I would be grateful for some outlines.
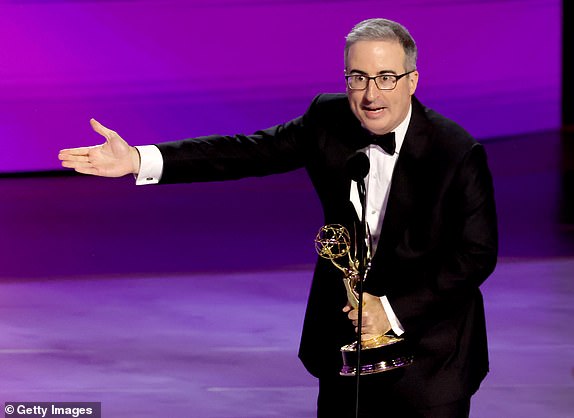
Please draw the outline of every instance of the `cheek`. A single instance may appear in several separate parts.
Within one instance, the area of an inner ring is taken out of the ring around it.
[[[357,97],[353,97],[349,99],[351,109],[356,116],[360,115],[361,109],[360,103],[361,103],[360,99],[356,98]]]

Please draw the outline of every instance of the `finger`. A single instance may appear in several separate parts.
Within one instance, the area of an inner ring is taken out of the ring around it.
[[[101,168],[95,166],[92,162],[86,161],[62,161],[62,167],[74,169],[78,173],[94,175],[101,175]]]
[[[364,341],[375,337],[378,336],[371,331],[373,330],[368,330],[363,327],[361,334],[361,340]],[[355,327],[355,333],[358,334],[358,327]]]
[[[109,129],[97,121],[93,118],[89,120],[92,127],[92,128],[95,132],[103,136],[107,139],[109,140],[115,133],[115,132]]]
[[[78,167],[74,168],[75,171],[82,174],[95,175],[99,175],[100,173],[100,171],[92,166],[80,166],[82,167]]]
[[[89,160],[89,156],[87,155],[63,155],[61,154],[57,157],[63,162],[88,162]]]
[[[350,312],[353,309],[352,306],[351,307],[348,303],[343,309],[343,312],[348,313],[346,312]]]
[[[90,150],[93,147],[80,147],[78,148],[63,149],[61,151],[60,149],[58,157],[59,159],[68,158],[69,156],[88,155]]]
[[[363,333],[361,336],[361,341],[367,341],[375,338],[379,336],[376,334],[367,333]]]
[[[94,165],[87,161],[62,161],[61,163],[62,167],[67,168],[77,169],[85,167],[94,167],[92,166]]]

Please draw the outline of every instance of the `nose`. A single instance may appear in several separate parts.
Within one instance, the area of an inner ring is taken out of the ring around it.
[[[368,82],[367,86],[365,90],[365,98],[370,101],[374,101],[378,96],[380,93],[380,91],[376,85],[374,79],[369,79]]]

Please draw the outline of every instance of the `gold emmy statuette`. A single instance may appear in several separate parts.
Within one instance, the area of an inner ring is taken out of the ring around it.
[[[335,267],[342,271],[344,284],[349,304],[356,309],[359,302],[359,296],[356,290],[357,283],[362,280],[360,272],[360,261],[351,255],[353,248],[348,230],[344,226],[337,224],[330,224],[321,227],[315,239],[315,247],[317,252],[322,258],[329,259]],[[360,374],[363,375],[383,372],[410,365],[413,361],[413,357],[409,352],[404,339],[393,335],[381,335],[365,340],[361,340],[361,355]],[[341,376],[356,376],[357,370],[357,341],[341,347],[343,366],[340,372]],[[347,259],[346,266],[339,263],[345,258]]]

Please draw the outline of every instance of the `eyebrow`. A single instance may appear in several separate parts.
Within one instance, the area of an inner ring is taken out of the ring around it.
[[[392,70],[381,70],[375,75],[383,75],[387,74],[396,75],[397,73],[396,71]],[[368,76],[368,73],[360,70],[354,69],[350,71],[349,70],[349,74],[357,74],[364,75]]]

